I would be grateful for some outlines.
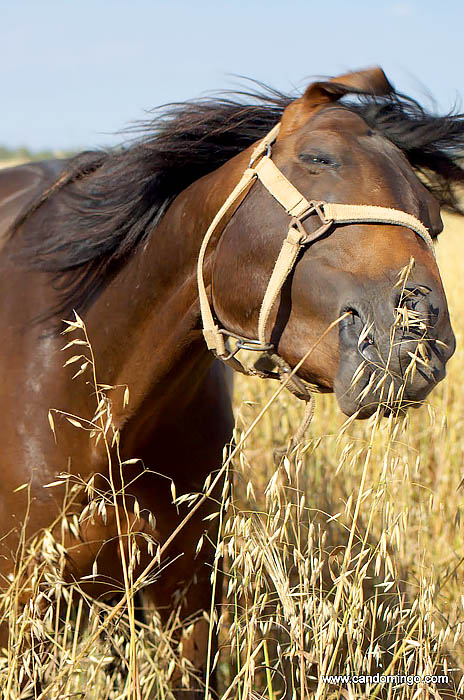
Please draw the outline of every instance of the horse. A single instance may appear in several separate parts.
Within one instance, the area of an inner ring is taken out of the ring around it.
[[[2,405],[1,586],[8,587],[22,546],[58,521],[67,489],[63,471],[86,484],[99,477],[113,480],[114,503],[65,534],[65,576],[80,583],[89,596],[106,600],[118,581],[124,589],[122,558],[128,555],[120,535],[133,526],[169,546],[170,566],[143,591],[166,621],[182,588],[182,615],[193,622],[193,632],[183,646],[183,655],[198,672],[199,680],[177,690],[178,697],[199,698],[206,667],[208,627],[201,614],[211,607],[210,571],[213,551],[195,549],[215,505],[206,499],[177,538],[171,536],[188,511],[186,504],[173,503],[172,482],[180,495],[201,491],[208,475],[218,469],[234,425],[226,362],[238,369],[237,350],[244,347],[262,352],[256,373],[280,379],[307,397],[312,387],[335,394],[343,414],[366,418],[380,407],[387,414],[401,406],[419,405],[445,374],[445,366],[456,346],[432,242],[442,230],[441,206],[461,213],[455,188],[464,178],[458,155],[464,146],[464,121],[460,115],[435,116],[394,89],[379,67],[312,82],[299,98],[267,90],[167,106],[157,119],[142,124],[139,136],[121,149],[86,151],[71,159],[21,165],[0,172],[2,380],[0,386]],[[101,385],[85,379],[90,370],[106,385],[117,441],[99,440],[85,426],[96,426]],[[63,352],[61,330],[85,331],[79,375],[73,382],[77,346],[70,341]],[[401,307],[420,317],[419,327],[394,325]],[[142,538],[135,578],[154,558]],[[388,381],[380,387],[371,380],[377,368],[388,370]],[[72,513],[80,516],[87,502],[84,494],[72,504]],[[414,373],[406,371],[419,348],[422,358]],[[115,451],[124,469],[109,472]],[[2,625],[0,644],[8,644],[7,624]],[[397,282],[405,268],[409,273],[402,287]]]

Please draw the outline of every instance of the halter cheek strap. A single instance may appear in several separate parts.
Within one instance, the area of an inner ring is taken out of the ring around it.
[[[427,229],[416,217],[401,210],[377,206],[344,204],[307,200],[279,169],[271,159],[271,147],[279,134],[280,122],[258,144],[252,154],[249,166],[212,221],[204,237],[199,254],[197,268],[197,277],[204,336],[208,347],[219,358],[237,370],[246,374],[283,379],[290,390],[300,398],[310,402],[312,398],[309,390],[311,386],[296,376],[289,377],[291,370],[285,361],[273,352],[273,347],[265,338],[271,310],[295,264],[300,251],[322,236],[334,225],[353,223],[378,223],[407,227],[420,236],[435,257],[432,240]],[[220,327],[215,322],[205,287],[203,273],[205,254],[211,238],[227,216],[231,217],[258,179],[291,218],[288,230],[270,277],[260,308],[258,324],[258,339],[251,340]],[[253,368],[245,367],[235,356],[240,349],[263,352],[263,361],[258,360]],[[312,214],[317,214],[321,223],[317,230],[309,234],[303,229],[302,221]],[[224,339],[228,336],[237,340],[235,349],[231,350]],[[271,370],[277,366],[277,373]]]

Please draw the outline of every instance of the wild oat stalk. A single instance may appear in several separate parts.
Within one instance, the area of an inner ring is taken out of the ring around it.
[[[273,450],[285,443],[300,421],[301,405],[289,395],[264,382],[237,377],[235,448],[226,453],[222,474],[226,483],[218,509],[220,524],[212,580],[214,586],[221,569],[225,576],[225,596],[217,617],[209,610],[210,639],[219,634],[221,649],[218,658],[209,657],[210,668],[218,668],[222,700],[326,698],[370,698],[463,697],[461,672],[464,667],[464,600],[462,593],[464,550],[461,526],[464,509],[463,491],[457,489],[462,473],[464,406],[461,395],[464,339],[462,304],[464,281],[459,265],[464,251],[461,231],[452,219],[442,240],[447,253],[441,262],[458,342],[457,356],[450,364],[449,379],[434,391],[427,406],[404,417],[392,415],[381,421],[378,414],[366,422],[344,421],[333,397],[321,396],[309,436],[276,469]],[[184,624],[177,610],[163,629],[156,611],[148,611],[144,624],[134,619],[133,591],[159,572],[164,560],[153,542],[154,565],[137,581],[131,563],[139,541],[124,535],[124,521],[120,524],[126,558],[126,576],[119,604],[97,604],[63,579],[63,541],[70,531],[78,532],[83,522],[74,516],[73,503],[86,490],[89,505],[83,518],[95,517],[114,506],[115,491],[121,504],[125,496],[109,485],[102,489],[96,479],[84,484],[70,478],[65,469],[57,481],[66,484],[67,501],[57,522],[31,542],[20,541],[15,574],[1,601],[1,618],[10,620],[11,646],[0,662],[0,683],[4,700],[19,698],[29,682],[41,677],[43,694],[58,698],[170,700],[170,680],[179,664],[178,640]],[[380,685],[330,685],[321,683],[322,668],[337,673],[447,673],[455,679],[454,688]],[[63,417],[110,446],[114,472],[124,484],[124,468],[117,456],[117,436],[111,424],[110,389],[92,379],[90,384],[97,398],[96,413],[86,421],[70,414]],[[397,282],[401,298],[392,336],[412,329],[419,341],[411,351],[407,380],[427,364],[427,331],[420,316],[408,309],[408,270]],[[76,382],[90,378],[94,366],[86,336],[79,324],[75,329],[78,351]],[[384,399],[403,400],[403,392],[393,397],[389,358],[385,372],[378,367],[370,388]],[[185,495],[192,509],[211,492],[212,477],[201,494]],[[25,594],[33,597],[24,607]]]

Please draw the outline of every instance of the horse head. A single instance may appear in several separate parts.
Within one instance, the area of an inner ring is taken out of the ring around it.
[[[379,220],[336,220],[321,229],[321,210],[307,208],[303,217],[292,220],[310,243],[301,248],[272,305],[266,325],[266,338],[279,356],[293,368],[313,348],[298,370],[298,376],[323,391],[334,391],[342,411],[347,415],[370,416],[381,403],[385,411],[420,403],[445,375],[445,365],[456,348],[446,298],[430,239],[442,231],[439,203],[419,177],[407,153],[392,140],[368,113],[368,101],[378,106],[377,114],[386,106],[395,109],[396,94],[381,70],[376,68],[309,85],[302,97],[289,104],[282,115],[279,134],[272,145],[271,161],[307,202],[332,204],[382,207]],[[271,187],[257,178],[229,219],[217,244],[212,271],[214,310],[220,326],[246,338],[257,338],[264,296],[289,225],[289,215]],[[340,103],[340,99],[351,92],[368,96],[365,103]],[[385,211],[398,211],[398,221],[390,222]],[[405,115],[397,109],[395,118],[404,120],[403,130],[409,128]]]

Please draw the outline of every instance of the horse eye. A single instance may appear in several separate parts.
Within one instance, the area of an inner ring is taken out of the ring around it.
[[[299,155],[299,159],[307,163],[312,164],[334,166],[335,162],[328,156],[320,154],[302,153]]]

